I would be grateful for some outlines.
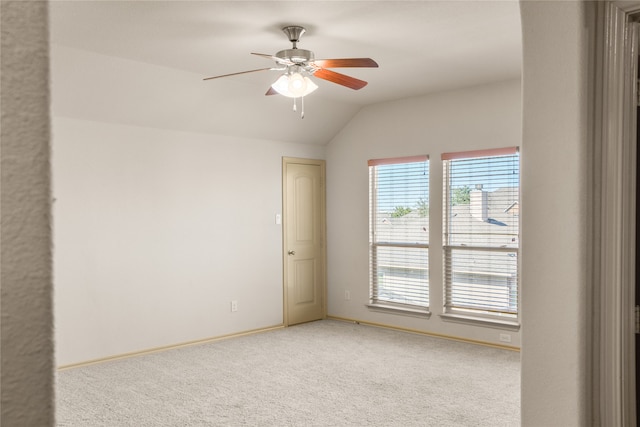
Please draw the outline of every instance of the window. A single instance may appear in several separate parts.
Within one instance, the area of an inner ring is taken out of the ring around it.
[[[429,170],[428,155],[402,158],[373,160],[369,160],[370,193],[370,306],[421,312],[426,313],[429,305],[428,270],[429,214]]]
[[[445,315],[450,314],[515,321],[518,317],[519,187],[519,156],[517,148],[443,154],[444,189],[443,194],[443,222]]]

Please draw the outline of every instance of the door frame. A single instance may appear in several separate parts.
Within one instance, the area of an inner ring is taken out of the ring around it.
[[[620,2],[610,1],[596,4],[596,35],[595,57],[592,64],[594,92],[590,100],[594,122],[589,164],[592,174],[589,203],[592,207],[591,216],[590,257],[593,262],[590,270],[593,319],[591,340],[592,350],[590,357],[592,417],[593,425],[636,425],[635,342],[634,308],[635,300],[636,160],[636,123],[635,116],[638,43],[637,26],[630,23],[630,15],[640,12],[640,2]]]
[[[327,314],[327,266],[326,221],[326,164],[325,160],[290,157],[282,157],[282,256],[283,278],[283,324],[285,327],[289,326],[287,285],[288,281],[288,266],[289,258],[287,252],[287,242],[288,236],[286,224],[288,220],[287,215],[287,203],[288,199],[287,184],[287,166],[290,164],[297,164],[316,165],[320,166],[321,181],[320,186],[321,195],[320,208],[321,234],[323,265],[321,288],[322,286],[322,318],[326,318]]]

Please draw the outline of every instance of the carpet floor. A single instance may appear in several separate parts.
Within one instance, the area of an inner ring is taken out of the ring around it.
[[[64,370],[57,373],[57,426],[107,426],[473,426],[520,426],[520,356],[517,352],[381,328],[333,320],[324,320],[277,330]]]

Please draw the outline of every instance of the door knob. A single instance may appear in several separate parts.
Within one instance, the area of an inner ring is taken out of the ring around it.
[[[293,250],[289,250],[288,253],[288,255],[295,255],[295,251]]]

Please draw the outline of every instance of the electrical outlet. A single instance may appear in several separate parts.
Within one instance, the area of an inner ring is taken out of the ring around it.
[[[511,342],[511,336],[512,335],[508,334],[501,333],[499,336],[499,340],[502,342],[509,343]]]
[[[236,300],[232,300],[231,303],[231,312],[237,312],[238,310],[238,301]]]
[[[351,299],[350,292],[349,290],[345,290],[345,300],[349,300]]]

